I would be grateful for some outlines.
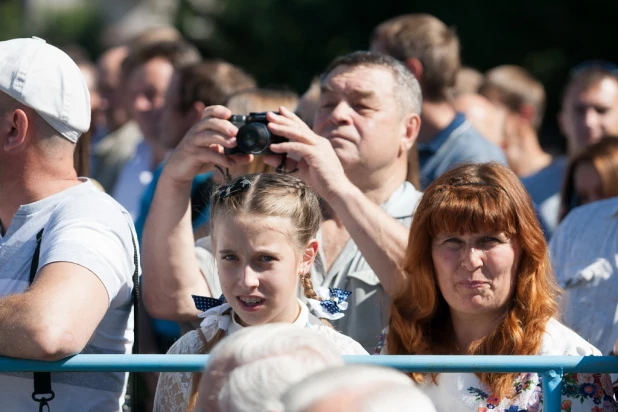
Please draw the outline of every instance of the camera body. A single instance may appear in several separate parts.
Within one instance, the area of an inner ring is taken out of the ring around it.
[[[225,154],[231,155],[236,154],[252,154],[256,155],[269,154],[273,154],[270,150],[270,145],[287,141],[288,139],[272,134],[267,127],[268,120],[266,118],[266,112],[253,112],[246,115],[231,115],[229,121],[239,128],[236,138],[237,140],[237,146],[233,148],[225,148]]]

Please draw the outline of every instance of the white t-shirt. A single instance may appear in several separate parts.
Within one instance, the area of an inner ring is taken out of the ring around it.
[[[586,205],[573,209],[554,232],[549,245],[550,256],[557,280],[566,293],[563,299],[563,322],[598,348],[605,355],[609,354],[618,338],[618,196]]]
[[[133,224],[128,212],[109,196],[99,190],[88,180],[84,179],[82,183],[42,200],[20,206],[4,236],[0,236],[0,297],[24,292],[29,285],[30,268],[36,245],[36,235],[43,228],[38,270],[48,264],[55,262],[70,262],[85,267],[100,279],[107,291],[109,298],[109,308],[82,353],[87,354],[122,354],[131,352],[133,337],[132,298],[134,265]],[[56,396],[50,403],[52,411],[112,411],[121,411],[128,374],[120,372],[91,372],[69,373],[51,373],[52,388]],[[1,409],[8,411],[36,410],[37,405],[31,398],[33,387],[32,373],[0,373],[0,389]]]

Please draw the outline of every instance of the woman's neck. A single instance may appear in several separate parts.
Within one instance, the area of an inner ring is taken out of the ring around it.
[[[468,354],[472,343],[491,334],[504,318],[505,312],[494,312],[486,314],[465,314],[451,311],[451,319],[457,345],[459,349],[459,354],[465,355]]]

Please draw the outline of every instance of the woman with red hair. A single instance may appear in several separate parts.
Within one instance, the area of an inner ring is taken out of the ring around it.
[[[557,299],[561,292],[554,279],[543,234],[540,228],[529,196],[517,177],[508,169],[495,163],[462,165],[442,175],[428,187],[421,200],[412,223],[404,265],[401,292],[393,298],[390,321],[381,350],[383,354],[459,355],[601,355],[598,350],[555,319],[558,312]],[[542,409],[541,378],[533,373],[484,373],[432,374],[410,373],[411,378],[422,386],[439,411],[536,411]],[[571,404],[571,411],[588,411],[605,403],[614,404],[611,380],[606,374],[579,375],[565,376],[563,399]]]

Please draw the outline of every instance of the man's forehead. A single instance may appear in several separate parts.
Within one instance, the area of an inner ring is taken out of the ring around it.
[[[320,88],[322,93],[326,94],[331,93],[338,93],[342,92],[359,97],[368,97],[376,95],[376,83],[380,82],[382,87],[378,90],[383,92],[384,82],[389,82],[392,84],[394,81],[392,74],[387,68],[373,65],[351,66],[346,66],[342,65],[334,69],[326,78],[322,83]]]
[[[611,77],[604,77],[590,83],[575,83],[570,86],[566,95],[566,99],[572,103],[576,103],[576,101],[584,98],[597,97],[606,100],[608,99],[613,100],[618,96],[618,79]]]

